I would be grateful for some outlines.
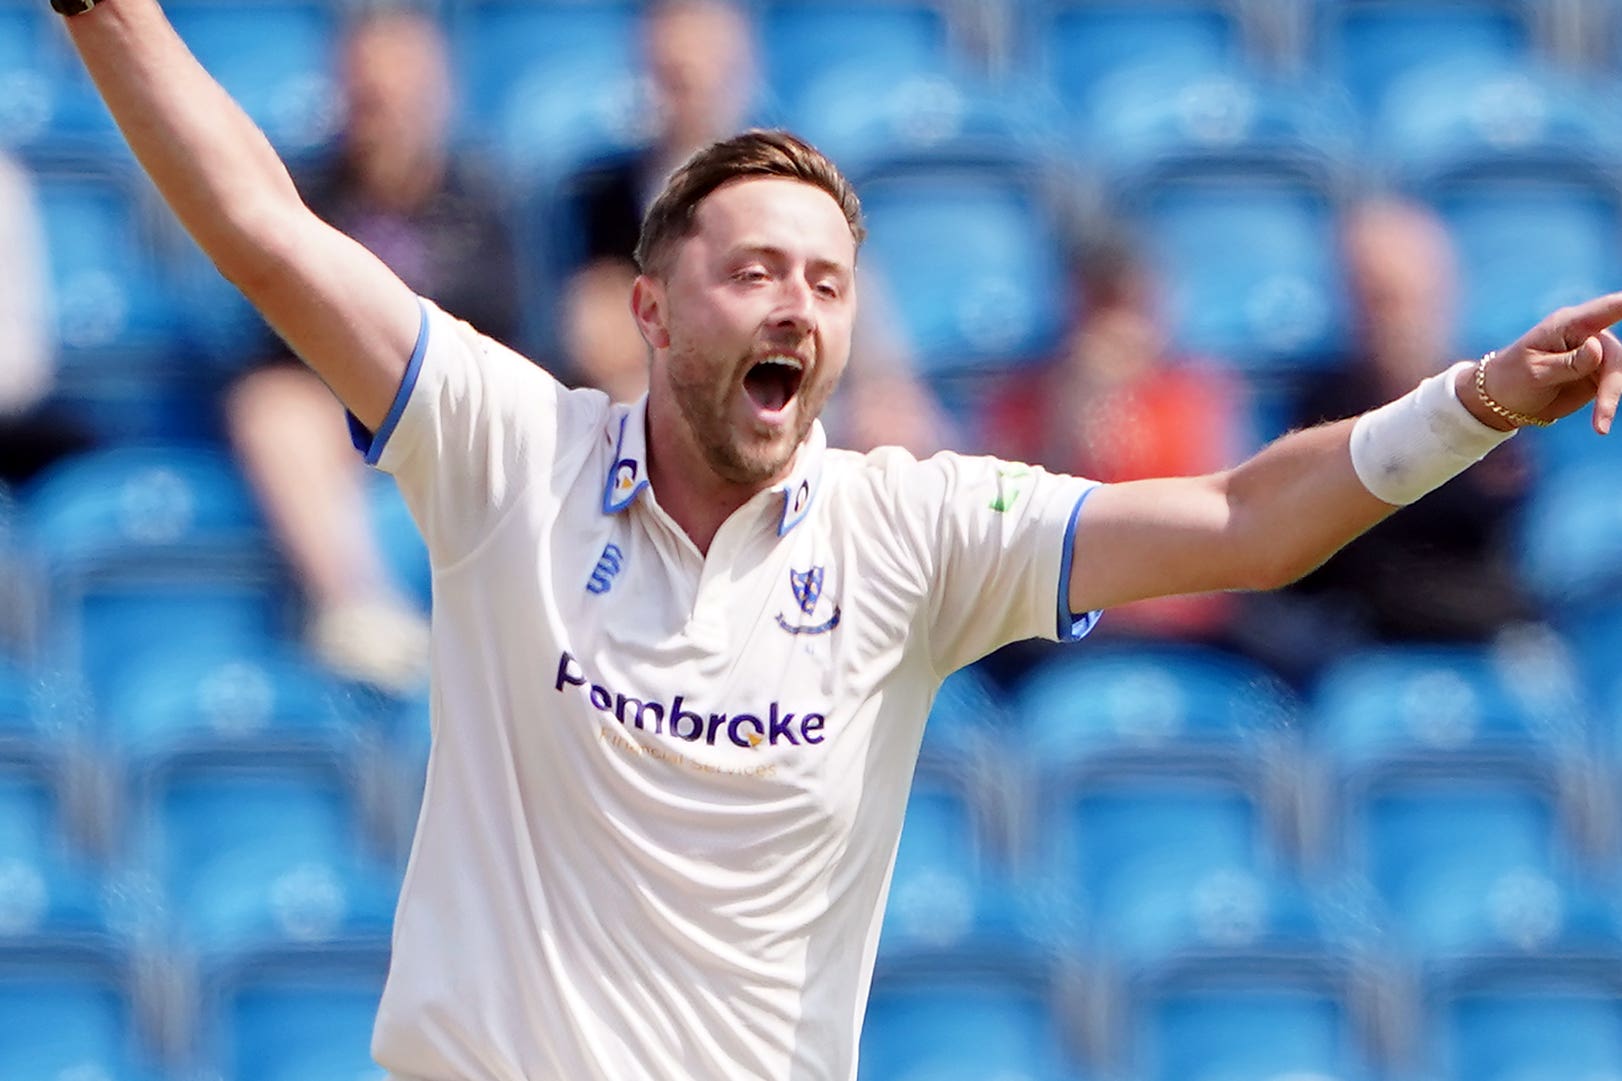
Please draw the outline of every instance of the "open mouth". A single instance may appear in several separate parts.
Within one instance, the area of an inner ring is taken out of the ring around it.
[[[780,412],[792,400],[802,381],[804,372],[802,363],[797,358],[782,356],[770,356],[755,364],[745,373],[743,384],[745,392],[756,405],[767,412]]]

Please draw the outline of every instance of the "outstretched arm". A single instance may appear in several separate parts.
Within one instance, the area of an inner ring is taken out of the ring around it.
[[[1492,429],[1508,433],[1517,423],[1492,410],[1476,386],[1473,367],[1460,367],[1451,376],[1458,402],[1469,414],[1438,419],[1426,414],[1438,398],[1436,385],[1420,406],[1404,399],[1359,421],[1347,420],[1288,434],[1233,470],[1201,477],[1161,479],[1101,486],[1084,503],[1074,536],[1070,598],[1073,612],[1090,611],[1155,596],[1217,590],[1278,588],[1302,576],[1409,499],[1382,500],[1369,487],[1385,494],[1443,481],[1473,460],[1448,451],[1433,430],[1444,425],[1490,447]],[[1622,345],[1606,328],[1622,318],[1622,292],[1554,313],[1490,361],[1486,369],[1486,395],[1509,412],[1550,422],[1594,402],[1594,430],[1609,433],[1622,395]],[[1361,424],[1361,447],[1353,454],[1354,432]]]
[[[301,201],[284,166],[263,134],[191,55],[154,0],[105,0],[89,11],[66,19],[71,39],[135,155],[182,224],[221,271],[248,298],[291,348],[324,378],[350,410],[369,428],[380,426],[397,391],[418,334],[420,318],[416,297],[384,264],[357,243],[322,222]]]

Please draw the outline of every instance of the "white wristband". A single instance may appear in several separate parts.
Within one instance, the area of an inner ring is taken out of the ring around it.
[[[1458,474],[1516,433],[1492,428],[1473,416],[1458,399],[1455,383],[1460,370],[1474,367],[1470,361],[1462,361],[1444,372],[1423,380],[1415,390],[1357,418],[1350,439],[1351,460],[1359,480],[1376,498],[1393,505],[1406,506]]]

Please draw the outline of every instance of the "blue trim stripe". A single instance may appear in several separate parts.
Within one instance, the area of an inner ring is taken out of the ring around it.
[[[1071,611],[1069,603],[1070,582],[1074,556],[1074,535],[1082,506],[1098,485],[1094,485],[1087,488],[1078,499],[1068,521],[1063,541],[1057,603],[1057,636],[1060,641],[1076,641],[1086,636],[1096,625],[1102,612],[1097,610],[1077,615]]]
[[[417,339],[399,388],[383,423],[375,435],[369,431],[351,414],[347,414],[351,438],[357,450],[362,451],[366,464],[375,466],[379,461],[403,413],[417,382],[428,343],[429,331],[429,316],[426,304],[419,298],[420,321]]]

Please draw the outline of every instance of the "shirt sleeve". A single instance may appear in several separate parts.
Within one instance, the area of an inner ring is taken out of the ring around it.
[[[925,553],[930,646],[937,671],[946,674],[1010,642],[1030,638],[1077,641],[1092,629],[1100,612],[1072,613],[1068,600],[1075,524],[1083,502],[1098,485],[1095,481],[1052,473],[1035,466],[992,458],[939,454],[924,465],[936,473],[934,482],[917,486],[922,499],[908,513],[932,516],[935,526],[924,533],[933,539],[934,552]]]
[[[567,390],[542,368],[419,297],[422,317],[418,338],[392,406],[375,434],[350,417],[351,435],[367,462],[393,475],[424,538],[434,568],[440,570],[473,551],[513,503],[538,479],[548,478],[572,447],[586,448],[592,432],[601,425],[608,401],[600,392]]]

